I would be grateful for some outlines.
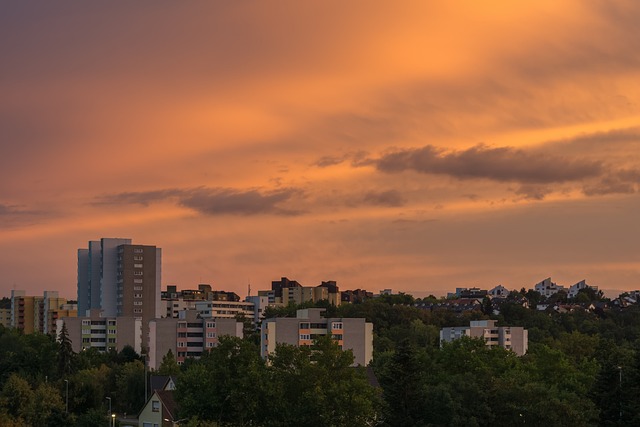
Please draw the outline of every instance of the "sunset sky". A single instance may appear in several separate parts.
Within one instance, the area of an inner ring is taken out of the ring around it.
[[[249,281],[254,292],[285,275],[308,286],[335,279],[341,289],[391,289],[421,296],[466,286],[528,288],[547,277],[567,287],[582,279],[603,289],[628,290],[640,287],[640,1],[481,1],[265,1],[241,0],[124,2],[30,1],[0,2],[0,296],[8,296],[14,287],[35,294],[58,289],[64,297],[76,298],[76,250],[101,237],[127,237],[163,248],[163,283],[191,289],[201,282],[245,296]]]

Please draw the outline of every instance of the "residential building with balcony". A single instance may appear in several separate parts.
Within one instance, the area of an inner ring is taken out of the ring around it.
[[[366,366],[371,362],[373,351],[373,324],[368,322],[363,318],[325,318],[321,315],[326,310],[319,308],[297,310],[297,318],[270,318],[263,321],[261,327],[261,356],[266,359],[275,351],[276,345],[281,343],[299,346],[310,346],[317,337],[329,334],[343,350],[352,350],[354,357],[354,365]]]
[[[140,318],[142,322],[142,337],[143,347],[146,347],[146,339],[148,331],[148,322],[164,313],[161,302],[161,266],[162,250],[156,246],[132,244],[132,240],[128,238],[103,238],[99,241],[90,241],[88,249],[78,249],[78,304],[81,315],[86,316],[87,310],[99,309],[103,317],[133,317]]]
[[[10,326],[18,329],[27,334],[37,332],[45,334],[56,334],[56,322],[59,318],[66,317],[75,317],[77,314],[77,305],[68,303],[67,299],[59,297],[58,291],[44,291],[43,296],[27,296],[25,290],[12,290],[11,297]]]
[[[160,365],[164,356],[171,350],[175,356],[178,364],[182,364],[188,358],[199,358],[206,351],[214,347],[218,344],[220,336],[226,335],[243,338],[243,323],[237,321],[233,318],[203,318],[197,310],[186,310],[179,313],[179,318],[163,318],[151,320],[149,324],[149,367],[156,370]]]
[[[126,346],[130,346],[138,353],[142,353],[142,319],[138,317],[126,316],[102,317],[99,309],[92,309],[87,317],[65,317],[57,320],[58,339],[63,323],[65,324],[74,353],[94,348],[101,352],[106,352],[111,350],[120,351]]]

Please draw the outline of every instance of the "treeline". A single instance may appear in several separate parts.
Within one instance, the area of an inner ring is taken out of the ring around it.
[[[633,306],[620,310],[577,311],[569,313],[542,312],[505,301],[496,316],[489,310],[458,314],[444,309],[421,310],[412,296],[401,293],[337,307],[321,302],[329,317],[363,317],[374,324],[374,360],[370,370],[349,367],[353,359],[349,352],[342,352],[331,340],[320,339],[313,348],[280,346],[268,365],[259,355],[259,334],[250,334],[243,340],[226,338],[199,360],[189,360],[179,367],[171,353],[165,357],[158,373],[178,375],[176,396],[182,426],[374,426],[501,426],[524,425],[593,426],[640,425],[640,307]],[[140,357],[129,348],[119,353],[101,354],[91,350],[74,355],[69,346],[42,335],[22,335],[13,330],[0,328],[0,426],[90,426],[106,424],[107,396],[118,413],[138,414],[144,399],[144,368]],[[522,326],[529,330],[529,352],[520,358],[502,348],[487,349],[481,340],[463,339],[440,347],[439,331],[442,327],[468,325],[470,320],[497,319],[499,325]],[[267,316],[295,316],[296,305],[266,311]],[[69,414],[65,409],[67,379],[69,387]]]
[[[61,342],[57,342],[52,336],[40,334],[22,334],[16,330],[0,326],[0,427],[20,427],[31,426],[55,427],[64,426],[93,427],[99,425],[107,425],[110,401],[112,411],[136,415],[144,403],[144,367],[141,357],[130,347],[126,347],[120,352],[101,353],[93,349],[75,354],[65,334]]]

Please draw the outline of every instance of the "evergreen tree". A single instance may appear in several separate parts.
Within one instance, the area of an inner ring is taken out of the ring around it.
[[[170,348],[163,358],[157,372],[158,375],[169,376],[175,376],[179,375],[180,371],[180,367],[177,363],[176,359],[171,349]]]
[[[59,337],[58,360],[58,370],[60,377],[64,377],[72,373],[72,362],[74,357],[74,353],[72,348],[72,344],[67,331],[66,322],[63,322]]]

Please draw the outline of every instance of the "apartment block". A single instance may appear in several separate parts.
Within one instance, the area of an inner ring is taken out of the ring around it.
[[[232,318],[202,318],[196,310],[186,310],[181,312],[179,318],[163,318],[151,320],[149,324],[149,368],[158,369],[164,357],[170,349],[176,357],[178,364],[182,364],[188,358],[199,358],[206,351],[214,347],[218,344],[220,336],[226,335],[243,338],[243,324]]]
[[[167,286],[167,290],[162,292],[162,302],[165,312],[164,316],[176,318],[179,317],[180,312],[186,310],[197,310],[204,316],[209,318],[214,317],[221,317],[231,318],[241,314],[252,320],[254,319],[254,307],[253,303],[245,301],[241,302],[239,297],[236,293],[216,290],[212,290],[211,285],[207,284],[199,284],[197,290],[184,290],[178,291],[175,285],[171,285]]]
[[[147,334],[149,321],[164,314],[160,298],[161,290],[161,264],[162,250],[156,246],[132,244],[132,240],[128,238],[103,238],[99,241],[90,241],[88,249],[78,249],[78,302],[80,314],[87,316],[87,310],[100,309],[103,317],[136,317],[142,319],[142,329],[143,347]]]
[[[272,318],[264,320],[261,327],[261,356],[266,358],[275,351],[276,345],[281,343],[299,346],[310,346],[317,337],[330,334],[343,350],[351,350],[355,358],[354,365],[366,366],[371,362],[373,350],[373,324],[368,322],[363,318],[325,318],[321,315],[326,310],[318,308],[297,310],[297,318]]]
[[[305,302],[317,302],[321,300],[327,300],[332,304],[338,306],[341,302],[341,296],[336,281],[323,281],[320,285],[313,287],[302,286],[299,282],[283,277],[278,281],[272,281],[272,287],[271,291],[259,291],[257,295],[268,297],[270,305],[285,306],[290,303],[301,304]]]
[[[465,336],[472,338],[480,338],[484,339],[486,346],[489,347],[499,346],[512,351],[520,356],[524,355],[527,351],[528,347],[528,331],[521,327],[496,327],[496,320],[481,320],[477,321],[471,321],[470,326],[458,327],[447,327],[440,330],[440,343],[450,342]]]
[[[68,303],[66,299],[59,297],[58,291],[44,291],[43,296],[27,296],[25,291],[21,290],[12,290],[11,297],[11,305],[10,326],[22,330],[25,334],[37,332],[47,334],[56,334],[56,320],[64,316],[69,317],[75,317],[77,314],[77,305]]]
[[[72,344],[73,351],[78,352],[95,347],[98,351],[104,352],[112,350],[120,351],[129,344],[137,353],[142,353],[142,319],[138,317],[127,316],[113,317],[101,317],[101,309],[92,309],[87,317],[66,317],[57,320],[58,338],[63,324],[66,324],[67,331]]]

